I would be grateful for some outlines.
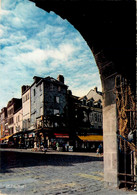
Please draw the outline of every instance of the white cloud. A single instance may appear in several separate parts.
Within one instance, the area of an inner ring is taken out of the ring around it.
[[[66,83],[75,95],[83,96],[93,87],[100,86],[99,74],[92,54],[86,43],[79,33],[67,21],[62,19],[54,13],[52,11],[50,14],[36,7],[35,4],[26,0],[2,0],[2,6],[0,30],[0,41],[1,47],[0,58],[1,58],[0,65],[0,72],[2,76],[0,78],[0,94],[2,94],[0,101],[0,107],[5,106],[12,96],[20,97],[20,87],[24,84],[32,84],[33,80],[32,79],[34,75],[41,76],[52,76],[56,79],[58,74],[63,74],[65,78]]]
[[[6,16],[10,14],[11,12],[12,11],[4,10],[0,9],[0,15],[2,16]]]

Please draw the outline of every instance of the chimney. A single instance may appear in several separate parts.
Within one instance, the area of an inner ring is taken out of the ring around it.
[[[24,84],[21,88],[22,95],[30,86],[26,85],[25,86]]]
[[[62,75],[58,75],[57,79],[58,81],[63,83],[64,85],[64,76]]]
[[[96,92],[98,91],[96,86],[94,89],[95,93]]]
[[[34,82],[38,83],[42,78],[43,77],[34,76],[33,78]]]
[[[67,94],[70,95],[72,95],[72,91],[71,90],[67,90]]]

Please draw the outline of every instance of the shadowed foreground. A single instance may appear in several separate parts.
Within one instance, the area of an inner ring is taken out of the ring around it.
[[[103,195],[115,195],[119,194],[123,195],[128,194],[137,194],[133,191],[129,191],[121,190],[113,188],[114,189],[104,187],[103,164],[103,157],[98,157],[95,153],[93,157],[91,153],[68,153],[48,152],[45,154],[18,150],[18,152],[13,150],[14,151],[5,150],[0,149],[1,162],[0,169],[1,167],[0,180],[0,194],[25,195],[30,195],[34,194],[43,195],[71,194],[82,195],[88,195],[92,194],[96,195],[100,194]]]

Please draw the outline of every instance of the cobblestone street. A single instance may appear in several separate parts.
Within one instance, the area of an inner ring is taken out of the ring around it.
[[[18,151],[10,149],[0,149],[0,159],[1,157],[0,165],[1,169],[0,178],[0,194],[29,195],[33,194],[44,195],[74,194],[79,195],[88,195],[92,194],[97,195],[99,194],[104,195],[114,195],[118,194],[122,195],[127,194],[137,194],[133,191],[128,191],[121,189],[112,188],[104,187],[103,174],[103,158],[98,156],[92,153],[81,153],[47,152],[46,154],[42,153],[34,152],[23,150],[18,150]]]

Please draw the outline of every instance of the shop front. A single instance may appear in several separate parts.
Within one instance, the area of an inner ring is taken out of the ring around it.
[[[52,136],[51,140],[50,144],[51,142],[51,146],[54,150],[61,151],[69,151],[69,138],[70,138],[69,134],[65,133],[53,133],[53,138]]]
[[[0,147],[3,148],[9,147],[9,138],[13,135],[8,135],[2,138],[0,138]]]
[[[34,132],[25,132],[24,135],[24,139],[25,147],[28,148],[34,148],[34,144],[35,134]]]
[[[78,138],[75,142],[75,147],[77,151],[89,151],[96,152],[96,151],[98,147],[102,142],[103,145],[103,136],[101,135],[88,135],[84,136],[78,136]]]
[[[51,145],[51,139],[53,136],[53,128],[39,128],[41,129],[37,129],[33,132],[35,132],[34,145],[35,146],[38,148],[49,148]]]

